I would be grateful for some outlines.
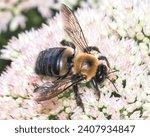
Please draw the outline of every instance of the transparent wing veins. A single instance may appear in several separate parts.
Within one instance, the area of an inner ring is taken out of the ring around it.
[[[50,99],[55,97],[70,87],[76,83],[77,83],[83,80],[84,78],[80,76],[74,77],[76,76],[70,76],[68,77],[63,79],[59,79],[52,82],[47,82],[43,84],[43,85],[36,88],[35,89],[34,91],[35,95],[35,100],[38,101],[42,101]]]
[[[82,30],[78,21],[76,17],[70,8],[69,9],[66,5],[62,4],[61,7],[61,14],[63,19],[64,25],[64,29],[65,31],[71,39],[75,45],[76,46],[82,51],[84,52],[85,51],[89,53],[89,51],[87,49],[88,46],[86,41]]]

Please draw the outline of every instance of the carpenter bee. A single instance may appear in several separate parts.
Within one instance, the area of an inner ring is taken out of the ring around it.
[[[40,52],[35,65],[35,72],[39,75],[54,77],[57,79],[55,81],[49,82],[44,83],[43,85],[35,88],[34,93],[36,93],[36,101],[42,101],[50,99],[57,96],[58,95],[67,89],[72,86],[77,104],[78,105],[84,110],[84,107],[79,93],[78,86],[80,82],[85,80],[90,82],[93,86],[98,97],[99,99],[100,97],[100,90],[98,86],[98,84],[102,83],[108,76],[110,68],[109,62],[108,61],[106,57],[102,55],[97,47],[89,47],[85,39],[84,35],[77,18],[76,17],[73,12],[70,8],[63,4],[62,3],[60,11],[63,21],[64,26],[64,30],[69,37],[70,37],[71,41],[63,40],[59,43],[61,43],[62,47],[60,47],[50,48]],[[93,52],[93,51],[98,53],[99,55],[100,56],[96,56]]]

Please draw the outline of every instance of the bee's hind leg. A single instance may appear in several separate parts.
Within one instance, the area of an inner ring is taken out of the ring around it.
[[[84,113],[85,111],[84,110],[84,106],[81,98],[78,90],[78,85],[76,84],[74,85],[73,86],[73,90],[74,92],[77,105],[81,107],[83,111]]]
[[[73,48],[75,51],[75,45],[73,43],[66,40],[63,40],[59,43],[63,46],[67,46]]]

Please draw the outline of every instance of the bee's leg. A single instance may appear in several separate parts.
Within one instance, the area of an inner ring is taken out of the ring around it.
[[[73,43],[66,40],[63,40],[59,43],[63,45],[61,46],[67,46],[73,48],[75,52],[75,45]]]
[[[90,46],[85,49],[89,51],[90,51],[94,50],[92,51],[98,51],[96,52],[101,53],[97,47],[93,46]]]
[[[99,56],[98,59],[101,60],[105,60],[109,68],[110,68],[110,66],[109,62],[105,56]]]
[[[73,90],[74,92],[77,105],[81,107],[84,113],[84,106],[81,98],[78,90],[78,85],[76,84],[74,85],[73,86]]]
[[[91,83],[95,90],[97,97],[98,95],[98,101],[100,99],[100,95],[101,91],[99,90],[98,86],[97,82],[98,83],[96,79],[93,79],[92,78]]]
[[[72,64],[72,59],[74,58],[75,54],[75,45],[71,42],[64,40],[63,39],[60,43],[63,45],[61,46],[66,46],[71,47],[74,51],[73,55],[69,58],[68,59],[68,64]],[[69,66],[70,69],[72,66]]]

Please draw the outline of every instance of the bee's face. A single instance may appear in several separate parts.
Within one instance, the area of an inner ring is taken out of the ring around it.
[[[97,82],[101,83],[102,82],[106,79],[108,73],[108,69],[106,65],[102,64],[101,63],[98,67],[97,72],[95,77],[97,81]]]

